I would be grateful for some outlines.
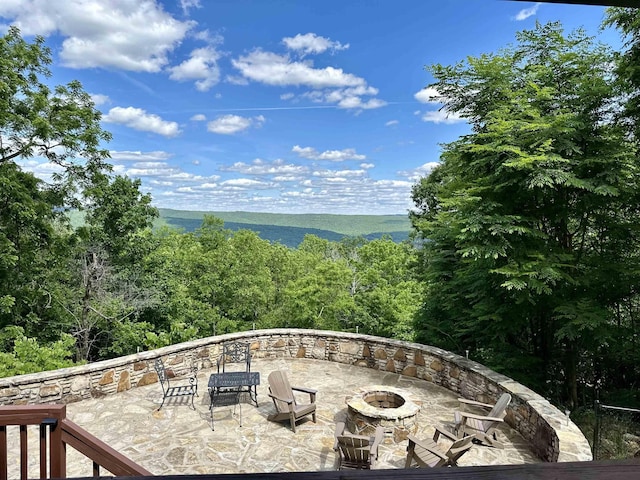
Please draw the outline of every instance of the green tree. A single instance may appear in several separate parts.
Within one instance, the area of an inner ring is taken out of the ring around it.
[[[51,51],[45,46],[43,37],[37,37],[31,45],[22,39],[18,28],[10,27],[6,35],[0,38],[0,83],[2,94],[0,98],[0,164],[37,156],[63,167],[63,173],[54,176],[59,182],[55,191],[70,200],[78,180],[86,180],[110,167],[105,162],[109,152],[102,147],[103,142],[110,140],[111,135],[100,127],[101,113],[95,109],[91,98],[77,81],[51,89],[43,80],[52,75],[47,65],[51,64]]]
[[[600,347],[612,338],[613,308],[635,288],[637,280],[629,271],[637,271],[638,171],[625,131],[613,120],[618,96],[610,75],[612,53],[578,31],[565,37],[560,25],[552,23],[517,33],[517,44],[496,54],[483,55],[452,66],[435,65],[429,68],[436,80],[433,85],[448,110],[469,120],[473,132],[445,146],[440,167],[413,187],[415,209],[410,218],[424,240],[420,266],[427,290],[425,304],[416,327],[421,341],[437,340],[458,351],[469,348],[482,360],[574,406],[578,400],[578,385],[594,379],[579,378],[578,365],[592,362]],[[556,379],[562,382],[555,391]]]
[[[603,388],[607,390],[615,403],[617,391],[627,398],[624,403],[629,404],[628,393],[634,394],[634,388],[640,380],[640,350],[637,345],[640,332],[640,293],[636,290],[619,302],[615,309],[616,342],[601,346],[601,360],[596,366],[600,373],[599,380]],[[640,10],[629,8],[608,8],[603,26],[614,26],[619,30],[623,41],[623,51],[616,57],[615,70],[617,83],[622,101],[622,108],[617,118],[627,131],[631,140],[637,166],[640,159]],[[638,260],[634,258],[629,261],[630,268],[624,272],[625,276],[635,276],[638,272],[633,270]],[[640,399],[635,388],[635,404],[640,406]],[[640,253],[636,250],[635,257]]]
[[[105,250],[113,262],[124,265],[135,263],[145,253],[141,246],[149,244],[141,244],[140,239],[135,237],[142,231],[152,227],[154,219],[158,217],[158,210],[151,206],[151,195],[140,193],[141,181],[120,176],[96,175],[91,185],[87,187],[83,193],[86,226],[80,229],[80,233],[86,242],[93,245],[101,245]]]
[[[74,339],[69,335],[63,334],[60,339],[45,345],[40,344],[36,338],[30,338],[24,335],[24,330],[19,327],[9,327],[0,336],[0,342],[4,344],[3,350],[12,350],[8,353],[0,352],[0,377],[20,375],[73,366],[75,362],[71,361]]]
[[[360,311],[358,321],[363,333],[406,340],[413,340],[413,320],[421,302],[421,290],[419,282],[414,278],[412,268],[415,262],[415,249],[409,244],[397,244],[387,237],[368,242],[358,248],[358,257],[355,267],[358,273],[358,288],[355,294],[355,299]]]
[[[73,242],[64,214],[64,209],[77,204],[77,193],[110,167],[105,162],[109,154],[101,145],[111,137],[100,127],[100,112],[96,110],[90,97],[77,81],[51,88],[47,84],[50,74],[51,53],[40,36],[32,44],[23,40],[18,29],[12,27],[0,39],[0,287],[0,327],[20,326],[28,338],[54,340],[59,337],[62,326],[59,315],[62,309],[53,299],[52,292],[59,290],[63,280]],[[62,168],[52,178],[52,182],[48,184],[21,169],[17,162],[33,157],[42,158]]]
[[[182,233],[176,230],[163,229],[155,234],[159,245],[144,257],[144,284],[156,287],[158,294],[158,301],[155,306],[142,314],[141,319],[147,322],[151,327],[145,334],[145,347],[154,348],[214,334],[214,327],[220,316],[216,307],[211,301],[212,289],[212,276],[216,270],[216,264],[206,252],[207,248],[200,243],[199,239],[210,238],[209,234],[201,232],[195,235]]]
[[[606,12],[606,16],[602,26],[615,26],[621,32],[625,50],[617,57],[616,68],[617,77],[624,99],[623,119],[626,120],[626,125],[634,136],[636,140],[640,139],[640,10],[632,8],[609,8]]]
[[[27,329],[27,334],[31,336],[39,329],[29,324],[42,315],[49,300],[44,293],[44,287],[50,271],[54,270],[57,243],[63,242],[56,228],[56,217],[47,194],[40,189],[40,181],[31,174],[23,172],[12,161],[0,165],[0,328],[10,325],[22,326]]]
[[[67,291],[58,291],[64,298],[55,297],[66,312],[70,330],[77,340],[77,358],[83,360],[95,359],[99,350],[109,352],[114,341],[119,345],[114,349],[122,354],[126,350],[125,343],[114,334],[119,332],[131,338],[132,332],[142,333],[146,329],[145,325],[135,326],[142,311],[157,301],[156,289],[151,285],[142,285],[142,258],[155,245],[144,232],[149,232],[158,210],[150,206],[151,198],[139,191],[140,181],[118,176],[112,178],[103,174],[95,174],[91,185],[85,188],[82,202],[85,213],[85,224],[77,229],[77,237],[69,267],[71,274],[67,280]]]

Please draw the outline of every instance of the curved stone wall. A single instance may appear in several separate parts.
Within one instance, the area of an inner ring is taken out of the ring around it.
[[[16,404],[67,403],[89,398],[117,393],[132,388],[157,382],[153,361],[160,355],[177,376],[187,373],[194,362],[202,369],[213,366],[221,351],[221,345],[227,341],[249,341],[254,358],[305,358],[343,363],[420,378],[444,387],[464,397],[492,404],[504,391],[512,394],[512,401],[507,411],[506,421],[529,441],[539,457],[546,461],[585,461],[593,459],[588,442],[577,426],[549,402],[528,388],[467,358],[430,346],[366,335],[316,330],[275,329],[250,331],[211,337],[77,367],[0,379],[0,405]]]

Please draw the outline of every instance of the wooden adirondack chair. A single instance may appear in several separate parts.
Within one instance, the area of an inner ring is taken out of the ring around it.
[[[511,401],[511,395],[505,392],[494,405],[479,402],[460,398],[458,399],[460,403],[491,410],[485,415],[476,415],[468,412],[458,411],[454,412],[454,430],[457,437],[461,438],[467,435],[475,435],[476,439],[485,444],[491,446],[498,448],[503,448],[502,443],[497,440],[497,433],[496,429],[499,424],[503,422],[506,415],[506,409]]]
[[[457,466],[457,462],[472,446],[473,435],[467,436],[459,439],[450,433],[436,427],[433,439],[419,440],[411,434],[408,438],[409,440],[405,468],[418,467],[426,467]],[[440,434],[452,442],[448,448],[444,449],[438,445]]]
[[[285,372],[281,371],[274,371],[268,375],[269,391],[269,395],[273,400],[276,409],[276,413],[269,415],[267,420],[280,422],[283,421],[290,421],[291,427],[294,433],[296,432],[296,424],[299,420],[308,415],[312,415],[312,421],[316,423],[316,406],[315,402],[317,390],[300,387],[292,387],[289,382]],[[297,391],[309,394],[310,400],[310,404],[298,404],[293,391]]]
[[[384,429],[381,427],[377,427],[374,436],[362,436],[345,433],[345,422],[340,422],[336,424],[334,449],[338,454],[338,470],[347,469],[370,469],[373,467],[378,455],[378,448],[384,437]]]

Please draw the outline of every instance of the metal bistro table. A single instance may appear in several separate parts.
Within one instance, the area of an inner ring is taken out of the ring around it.
[[[210,406],[212,431],[214,430],[213,411],[214,405],[221,395],[227,394],[231,394],[235,396],[235,401],[240,405],[240,426],[242,426],[242,409],[239,397],[241,393],[248,393],[252,402],[258,407],[257,394],[257,387],[260,383],[260,377],[259,372],[225,372],[221,373],[215,373],[211,374],[208,382],[208,386],[210,398]]]

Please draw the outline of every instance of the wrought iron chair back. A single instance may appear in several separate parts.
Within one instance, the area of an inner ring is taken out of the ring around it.
[[[217,361],[217,367],[218,373],[225,373],[226,365],[230,363],[240,364],[244,364],[244,371],[250,372],[251,357],[250,344],[242,342],[233,342],[229,343],[223,344],[223,351]]]

